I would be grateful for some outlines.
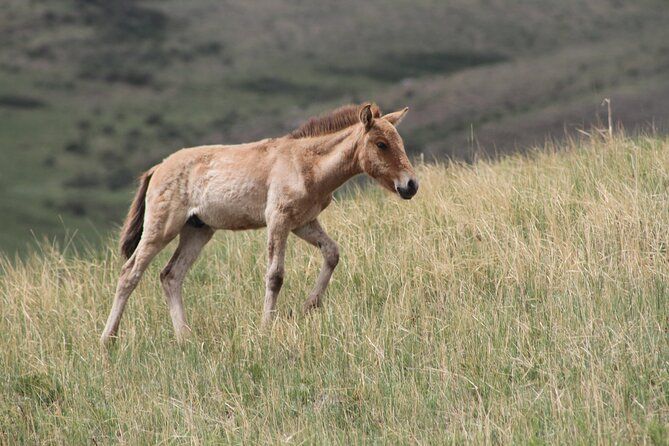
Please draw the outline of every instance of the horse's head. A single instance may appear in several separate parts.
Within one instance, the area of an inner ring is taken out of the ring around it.
[[[418,183],[412,166],[405,151],[403,141],[396,129],[396,127],[406,114],[409,108],[407,108],[375,118],[371,104],[366,104],[360,110],[359,116],[365,131],[358,151],[358,160],[363,171],[373,178],[385,188],[400,195],[404,199],[411,199],[416,193],[418,189]]]

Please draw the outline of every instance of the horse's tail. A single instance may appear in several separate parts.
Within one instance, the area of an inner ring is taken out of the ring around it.
[[[150,180],[156,168],[155,166],[140,176],[138,188],[123,226],[120,237],[120,250],[123,257],[127,260],[134,253],[140,241],[143,231],[143,226],[145,210],[145,198]]]

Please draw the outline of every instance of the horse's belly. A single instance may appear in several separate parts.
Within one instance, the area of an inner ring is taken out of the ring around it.
[[[252,184],[243,184],[237,183],[237,187],[230,187],[210,188],[203,196],[199,206],[191,211],[203,222],[214,229],[242,230],[260,228],[266,225],[264,213],[266,200],[266,195],[261,188],[256,187]]]
[[[260,206],[259,205],[241,197],[237,198],[233,197],[217,197],[217,200],[210,200],[203,206],[193,212],[206,224],[212,228],[219,229],[239,230],[260,228],[265,226],[264,205]]]
[[[210,218],[206,217],[203,221],[210,226],[215,229],[240,230],[255,229],[265,227],[265,223],[264,218],[254,215],[239,213],[234,214],[223,209],[221,212],[214,215]]]

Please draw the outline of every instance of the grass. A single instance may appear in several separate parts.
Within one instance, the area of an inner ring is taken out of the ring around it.
[[[186,307],[195,336],[189,344],[177,346],[156,275],[169,253],[155,261],[131,300],[121,325],[121,338],[109,353],[100,352],[97,341],[110,306],[120,262],[113,246],[78,254],[49,246],[19,262],[2,261],[0,301],[0,444],[304,443],[395,443],[666,444],[669,437],[669,304],[669,200],[669,139],[618,137],[612,140],[594,140],[488,163],[419,166],[421,190],[412,202],[402,202],[377,189],[355,190],[349,198],[338,200],[324,213],[324,225],[341,246],[342,258],[321,310],[306,317],[297,312],[316,276],[321,260],[316,251],[291,238],[278,319],[269,332],[258,330],[263,291],[264,231],[218,234],[192,272],[185,286]]]

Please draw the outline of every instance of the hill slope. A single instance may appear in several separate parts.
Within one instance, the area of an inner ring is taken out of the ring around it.
[[[49,247],[18,265],[2,262],[0,293],[0,443],[155,443],[170,442],[293,443],[379,441],[393,443],[431,443],[436,437],[446,442],[664,444],[669,420],[668,324],[669,139],[596,141],[490,164],[421,166],[422,189],[412,202],[402,202],[377,189],[356,192],[350,199],[336,201],[324,214],[324,225],[341,246],[342,259],[321,310],[305,318],[297,313],[317,274],[321,260],[315,250],[291,239],[276,325],[266,334],[257,331],[263,297],[264,231],[218,234],[186,282],[185,301],[195,340],[182,348],[176,346],[156,275],[169,253],[156,260],[131,300],[121,327],[121,340],[108,356],[99,352],[97,343],[111,300],[120,261],[111,247],[82,255],[66,255]]]
[[[564,128],[584,127],[602,111],[598,106],[604,97],[612,97],[615,117],[630,127],[654,121],[658,128],[665,128],[669,114],[669,11],[664,0],[570,0],[547,2],[509,0],[318,2],[217,0],[173,1],[7,0],[0,21],[0,203],[0,249],[10,253],[25,246],[35,233],[38,238],[74,230],[91,239],[120,220],[127,207],[133,179],[139,172],[180,147],[209,143],[245,141],[284,133],[310,115],[353,100],[377,99],[385,108],[409,105],[413,109],[403,130],[411,153],[471,160],[474,151],[502,152],[543,142],[547,134],[562,136]]]

